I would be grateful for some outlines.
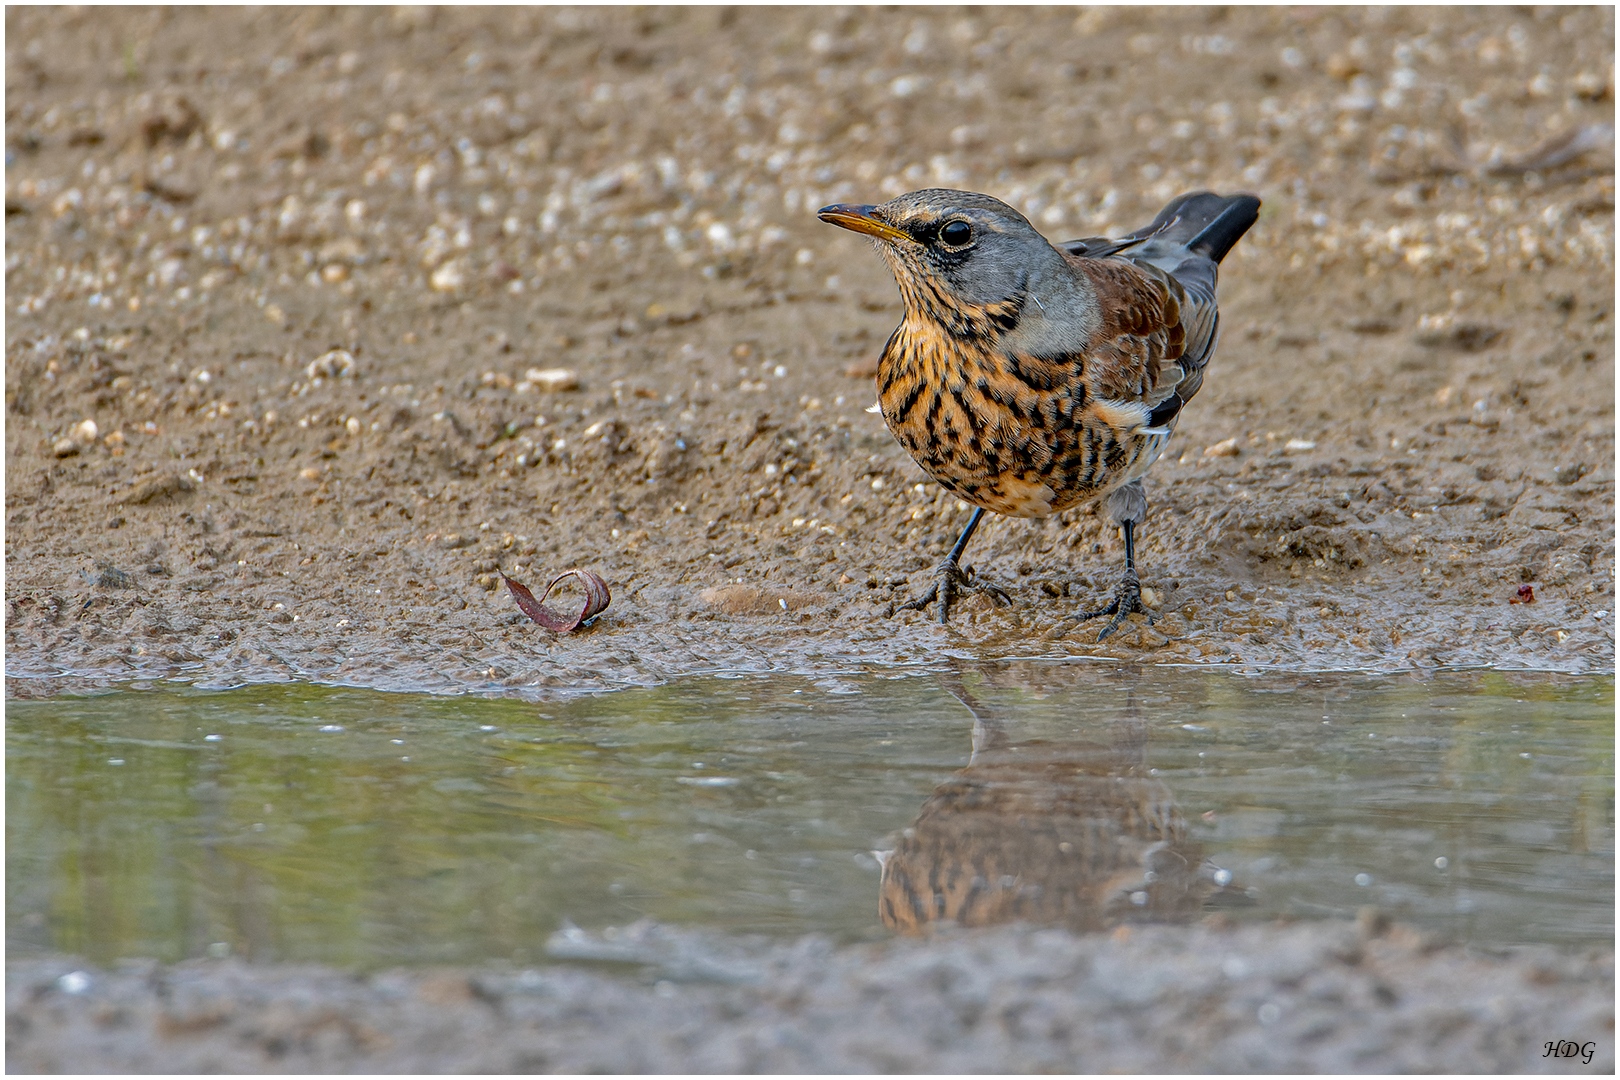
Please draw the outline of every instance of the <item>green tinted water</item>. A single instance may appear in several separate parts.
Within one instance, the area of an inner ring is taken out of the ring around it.
[[[975,729],[1046,759],[1100,761],[1167,792],[1184,814],[1188,836],[1254,900],[1236,918],[1347,916],[1368,903],[1451,937],[1487,942],[1613,942],[1614,681],[1475,674],[1406,679],[1335,676],[1250,678],[1190,671],[1021,663],[908,676],[706,678],[556,703],[425,697],[282,684],[227,691],[152,689],[7,704],[7,937],[12,952],[51,949],[94,959],[223,955],[355,965],[539,958],[559,925],[620,926],[639,919],[788,935],[820,930],[845,940],[886,935],[878,916],[879,850],[892,849],[938,787],[969,763]],[[1024,802],[996,829],[1041,829]],[[1063,783],[1038,768],[1019,783]]]

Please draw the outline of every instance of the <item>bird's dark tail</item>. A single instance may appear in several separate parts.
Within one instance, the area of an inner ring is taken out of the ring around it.
[[[1221,212],[1188,243],[1189,249],[1202,253],[1218,264],[1236,243],[1256,221],[1261,202],[1257,197],[1245,194],[1228,197]]]
[[[1150,225],[1132,234],[1130,238],[1175,243],[1219,263],[1257,219],[1262,200],[1250,194],[1220,196],[1207,191],[1180,195],[1166,206]]]

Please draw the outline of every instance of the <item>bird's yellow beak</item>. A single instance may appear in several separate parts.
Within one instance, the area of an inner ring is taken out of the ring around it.
[[[884,240],[914,242],[911,236],[877,217],[875,206],[858,204],[834,204],[822,208],[817,212],[820,220],[847,229],[879,238]]]

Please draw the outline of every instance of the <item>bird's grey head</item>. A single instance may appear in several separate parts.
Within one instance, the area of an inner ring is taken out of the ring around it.
[[[1038,233],[1022,214],[999,200],[983,194],[945,189],[927,189],[908,193],[878,206],[839,204],[820,209],[820,220],[872,236],[891,266],[909,303],[930,286],[944,291],[949,299],[979,308],[1021,300],[1032,284],[1066,272],[1062,256]]]

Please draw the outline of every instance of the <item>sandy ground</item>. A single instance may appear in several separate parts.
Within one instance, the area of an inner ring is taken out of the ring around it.
[[[1591,673],[1614,667],[1613,190],[1612,9],[743,10],[117,9],[9,8],[6,14],[6,676],[13,697],[172,676],[214,685],[291,677],[403,689],[541,694],[634,684],[720,668],[813,670],[967,656],[1071,655],[1312,670],[1478,664]],[[1013,594],[1011,609],[970,602],[949,627],[887,610],[916,591],[968,515],[912,466],[872,414],[871,368],[900,311],[888,272],[863,241],[814,220],[819,204],[882,199],[924,185],[985,190],[1019,207],[1055,239],[1133,229],[1182,190],[1257,191],[1264,215],[1222,268],[1223,344],[1150,487],[1139,565],[1161,616],[1096,645],[1096,622],[1055,640],[1051,628],[1108,593],[1122,566],[1118,537],[1091,511],[986,524],[966,560]],[[525,621],[499,586],[498,569],[536,585],[575,565],[603,575],[614,603],[588,630],[558,638]],[[530,369],[568,369],[574,389],[552,389]]]

